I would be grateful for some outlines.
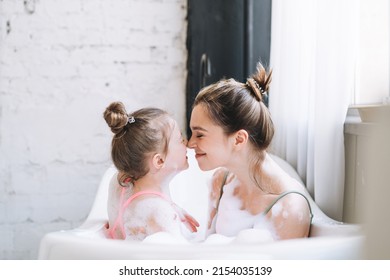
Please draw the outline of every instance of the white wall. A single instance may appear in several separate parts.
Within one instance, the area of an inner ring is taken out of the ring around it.
[[[111,134],[102,117],[103,110],[111,101],[122,100],[130,111],[146,106],[158,106],[171,112],[184,129],[185,117],[185,87],[187,54],[185,45],[187,0],[29,0],[25,1],[1,0],[0,5],[0,259],[36,259],[40,239],[47,232],[77,227],[86,217],[92,204],[97,186],[105,169],[111,164],[109,152]]]

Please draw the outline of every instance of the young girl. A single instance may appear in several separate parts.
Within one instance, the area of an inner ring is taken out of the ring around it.
[[[110,185],[108,201],[108,212],[109,220],[107,233],[110,238],[117,239],[143,240],[147,236],[159,232],[168,232],[178,237],[182,237],[181,223],[185,224],[192,232],[196,232],[199,225],[196,220],[186,213],[170,200],[169,191],[169,183],[176,174],[188,168],[186,143],[181,134],[177,124],[165,111],[155,108],[146,108],[136,111],[129,115],[126,111],[124,105],[119,102],[114,102],[108,106],[104,113],[104,118],[114,134],[111,154],[113,162],[118,171],[118,175],[114,178]]]
[[[304,187],[279,167],[266,151],[273,137],[274,129],[270,114],[263,101],[271,80],[271,73],[267,73],[263,66],[259,63],[256,73],[244,83],[237,82],[233,79],[223,80],[202,89],[196,97],[194,104],[190,122],[192,136],[187,146],[194,149],[199,166],[203,170],[210,170],[220,167],[213,176],[209,229],[213,232],[228,236],[234,236],[244,229],[255,228],[266,228],[272,235],[275,240],[280,239],[307,237],[309,233],[311,221],[311,211]]]

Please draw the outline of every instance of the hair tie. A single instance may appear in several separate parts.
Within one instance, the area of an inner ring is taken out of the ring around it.
[[[250,87],[252,93],[254,93],[254,95],[257,101],[261,101],[263,100],[263,96],[266,94],[266,91],[260,86],[256,80],[252,78],[248,78],[246,84],[249,88]]]
[[[135,179],[130,176],[128,176],[124,174],[122,174],[118,180],[119,183],[121,187],[129,187],[129,183],[131,185],[134,185]]]
[[[131,124],[135,122],[135,120],[134,116],[129,116],[128,119],[128,123]]]
[[[133,179],[129,177],[126,178],[126,180],[125,178],[123,182],[125,183],[129,183],[133,181]]]

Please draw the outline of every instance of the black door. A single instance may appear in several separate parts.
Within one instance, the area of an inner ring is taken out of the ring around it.
[[[186,102],[187,122],[189,122],[194,99],[201,88],[223,78],[233,78],[239,81],[243,81],[254,71],[257,61],[261,60],[265,64],[269,64],[271,13],[271,0],[188,0],[188,25],[187,40],[188,56],[187,97]],[[191,130],[187,129],[188,137]]]

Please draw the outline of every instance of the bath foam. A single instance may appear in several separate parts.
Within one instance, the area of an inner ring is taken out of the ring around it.
[[[218,218],[215,224],[216,228],[216,232],[222,235],[229,236],[239,236],[240,233],[247,229],[255,228],[262,231],[262,232],[266,232],[267,240],[272,239],[272,240],[276,239],[275,232],[271,224],[267,220],[262,213],[254,215],[245,210],[241,210],[242,203],[234,194],[234,190],[238,185],[238,181],[234,179],[224,187],[224,194],[220,202],[219,207]]]
[[[175,211],[171,204],[163,199],[158,197],[147,197],[140,201],[135,201],[130,204],[124,213],[123,220],[126,221],[124,224],[127,236],[127,239],[141,240],[150,235],[156,232],[159,228],[176,236],[181,236],[181,223],[177,213]],[[142,231],[134,232],[130,234],[137,228],[145,229]]]
[[[161,232],[155,233],[146,237],[142,242],[144,243],[163,244],[180,244],[195,245],[193,246],[204,244],[212,245],[231,244],[254,244],[265,243],[274,241],[273,235],[270,231],[259,228],[254,229],[248,229],[242,230],[235,236],[231,236],[231,237],[220,234],[212,234],[207,237],[204,241],[192,242],[182,236],[177,236],[172,234],[168,232]]]

